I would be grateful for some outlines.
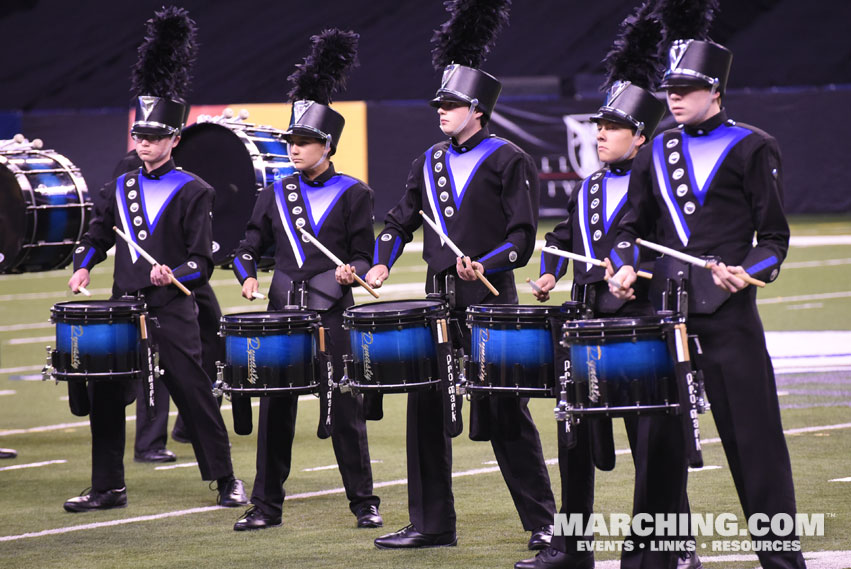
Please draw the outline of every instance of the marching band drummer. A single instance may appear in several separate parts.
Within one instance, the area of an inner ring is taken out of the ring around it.
[[[206,283],[212,270],[211,225],[212,188],[195,175],[175,168],[171,156],[187,113],[183,95],[188,86],[189,66],[193,56],[195,25],[184,9],[169,7],[155,13],[155,17],[148,21],[145,43],[139,49],[140,58],[134,70],[134,90],[138,93],[136,113],[131,132],[144,167],[127,173],[104,187],[92,220],[74,255],[75,271],[68,284],[75,293],[89,284],[89,272],[115,243],[114,226],[120,226],[141,247],[164,264],[150,266],[133,248],[122,243],[116,247],[113,298],[128,294],[144,299],[149,315],[158,323],[147,327],[154,343],[158,344],[164,380],[186,422],[203,480],[217,481],[217,503],[231,508],[247,503],[242,481],[234,478],[227,431],[200,360],[201,346],[194,300],[169,284],[172,277],[191,289]],[[67,501],[64,506],[69,513],[126,506],[127,498],[123,467],[126,391],[129,387],[118,382],[94,381],[88,383],[92,440],[92,486],[90,492]],[[174,69],[172,76],[164,77],[160,69]],[[162,54],[174,59],[164,61]]]
[[[513,269],[525,265],[533,251],[537,221],[537,171],[531,157],[509,141],[489,135],[487,125],[502,86],[493,76],[477,69],[496,33],[508,20],[508,2],[481,2],[466,14],[460,2],[446,2],[453,16],[436,35],[435,66],[444,70],[442,83],[431,105],[437,109],[440,130],[450,138],[433,146],[413,162],[402,200],[385,217],[385,226],[375,244],[374,265],[364,280],[378,288],[387,279],[392,266],[423,221],[419,210],[426,210],[461,249],[474,257],[459,258],[432,230],[425,230],[423,257],[428,265],[426,291],[448,293],[443,287],[447,276],[457,278],[452,316],[462,324],[465,347],[469,353],[471,334],[464,321],[466,307],[475,304],[517,304]],[[456,520],[451,482],[451,438],[444,427],[442,393],[435,390],[409,393],[407,431],[409,526],[374,540],[377,548],[408,548],[456,545]],[[489,440],[525,530],[532,532],[529,549],[544,549],[550,542],[555,505],[538,433],[527,407],[528,398],[484,398],[472,402],[470,436],[476,440]],[[477,278],[473,269],[485,273],[500,293],[495,297]]]
[[[651,150],[637,157],[630,180],[627,210],[610,257],[618,279],[628,290],[611,288],[616,297],[629,298],[635,278],[637,239],[655,234],[660,244],[680,253],[715,258],[709,269],[687,265],[668,254],[671,275],[685,274],[688,279],[689,312],[687,322],[689,332],[697,334],[703,351],[695,357],[702,372],[713,415],[745,516],[762,515],[795,517],[796,507],[791,462],[783,431],[774,373],[757,307],[753,278],[774,282],[787,252],[790,232],[783,208],[782,165],[777,141],[764,131],[729,119],[722,105],[733,55],[726,47],[707,40],[711,14],[683,14],[682,2],[662,2],[660,8],[670,59],[661,85],[667,92],[667,104],[679,126],[657,136]],[[796,536],[767,531],[766,535],[751,538],[762,566],[767,569],[806,567]]]
[[[336,380],[342,379],[342,357],[348,346],[347,334],[342,327],[342,312],[354,304],[351,288],[354,271],[362,273],[368,269],[373,242],[373,191],[360,180],[337,172],[329,159],[337,150],[345,119],[328,105],[335,86],[344,84],[346,72],[356,61],[358,34],[328,29],[312,38],[313,52],[289,79],[295,85],[289,94],[293,104],[293,121],[286,134],[288,153],[297,171],[261,191],[232,265],[245,298],[253,300],[258,287],[256,260],[269,245],[275,245],[275,270],[269,294],[269,310],[279,310],[288,304],[288,296],[300,285],[307,290],[306,308],[318,311],[329,342]],[[234,530],[256,530],[280,525],[285,492],[282,487],[289,475],[297,410],[297,394],[261,398],[257,455],[257,470],[251,497],[252,507],[235,523]],[[331,439],[350,506],[360,528],[375,528],[384,524],[378,509],[380,501],[374,492],[362,397],[333,390]],[[315,245],[304,241],[297,228],[309,231],[337,256],[353,264],[336,267]],[[339,69],[321,68],[320,61],[339,61]]]
[[[643,45],[654,49],[661,38],[661,25],[649,15],[653,7],[646,2],[637,13],[624,21],[620,37],[603,62],[609,73],[606,85],[609,89],[607,100],[590,119],[597,124],[597,155],[604,166],[584,180],[570,196],[567,218],[546,235],[546,245],[596,259],[605,259],[614,245],[618,224],[623,216],[633,159],[646,147],[665,111],[665,105],[649,91],[658,81],[659,60],[654,53],[641,53]],[[679,512],[686,502],[687,467],[679,416],[624,417],[636,473],[634,515],[646,512]],[[574,427],[576,445],[569,449],[563,426],[558,429],[558,446],[562,493],[561,514],[582,514],[584,528],[593,512],[595,469],[598,437],[611,437],[611,419],[606,417],[586,417]],[[647,296],[648,286],[638,289],[633,300],[618,298],[608,291],[604,268],[574,260],[572,300],[586,304],[596,318],[652,315],[654,310]],[[551,547],[532,558],[515,563],[515,569],[590,569],[595,565],[593,552],[576,544],[593,536],[553,536]],[[644,559],[622,561],[621,567],[700,567],[692,552],[642,552]],[[541,257],[541,275],[533,294],[543,303],[567,269],[567,259],[544,252]],[[644,489],[650,485],[665,485],[673,490],[662,503],[649,503]],[[606,470],[614,466],[604,456],[598,466]],[[648,262],[656,256],[651,250],[642,258]],[[682,565],[674,561],[681,556]]]

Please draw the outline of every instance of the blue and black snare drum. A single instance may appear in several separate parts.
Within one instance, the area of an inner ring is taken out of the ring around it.
[[[583,304],[574,302],[567,302],[560,306],[526,305],[474,305],[467,308],[467,323],[472,332],[471,347],[466,372],[466,390],[475,393],[518,395],[533,397],[548,397],[557,395],[555,365],[555,347],[564,321],[580,318],[583,311]]]
[[[624,416],[652,413],[674,413],[679,411],[678,385],[675,373],[674,334],[678,333],[675,327],[685,321],[680,316],[659,315],[642,317],[581,320],[565,322],[563,344],[569,349],[572,366],[572,377],[568,383],[567,396],[575,414],[600,414],[612,416]]]
[[[29,145],[21,146],[11,145],[18,150],[0,150],[0,273],[38,272],[62,268],[70,262],[75,248],[86,229],[91,206],[85,181],[79,169],[65,157],[52,151],[33,148]]]
[[[56,349],[51,352],[52,377],[63,381],[80,380],[131,380],[143,377],[143,356],[141,342],[140,316],[145,315],[145,304],[140,301],[111,300],[103,301],[88,300],[57,303],[51,310],[51,320],[56,324]]]
[[[222,391],[229,394],[247,396],[269,396],[311,393],[317,391],[318,379],[316,337],[320,319],[316,312],[294,309],[281,311],[241,313],[223,316],[221,320],[220,333],[225,338],[226,360],[223,370],[223,380]]]
[[[437,319],[449,319],[449,308],[442,300],[424,299],[420,300],[386,301],[353,306],[344,311],[343,317],[344,327],[349,330],[353,363],[352,376],[349,383],[357,390],[382,393],[407,392],[436,386],[440,381],[437,366],[436,343],[431,322]]]

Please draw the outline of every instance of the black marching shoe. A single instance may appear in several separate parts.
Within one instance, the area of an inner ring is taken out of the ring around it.
[[[528,550],[542,550],[549,547],[552,539],[553,529],[553,525],[545,525],[534,530],[528,543]]]
[[[376,505],[366,505],[359,507],[355,513],[357,520],[357,528],[378,528],[383,526],[383,519],[380,514]]]
[[[236,531],[244,531],[265,529],[279,526],[283,523],[281,517],[277,517],[266,514],[255,505],[245,512],[241,518],[235,523],[233,529]]]
[[[594,559],[593,552],[573,553],[565,553],[551,547],[549,547],[539,552],[534,558],[520,561],[514,564],[515,569],[594,569]]]
[[[6,459],[13,458],[17,457],[17,451],[13,449],[1,448],[0,449],[0,459]]]
[[[177,458],[175,453],[165,448],[158,449],[154,449],[146,451],[142,453],[134,453],[134,461],[142,463],[158,463],[175,462]]]
[[[243,481],[235,478],[225,483],[218,483],[217,492],[218,490],[217,500],[217,504],[226,507],[238,507],[248,504],[248,500]]]
[[[677,565],[677,569],[704,569],[697,553],[689,551],[681,553]]]
[[[109,490],[102,492],[91,490],[84,494],[68,500],[64,503],[64,509],[69,512],[76,513],[98,510],[102,510],[125,507],[127,503],[126,485],[124,488]]]
[[[455,546],[457,543],[456,533],[452,531],[435,534],[426,534],[420,532],[411,524],[395,532],[379,537],[374,540],[375,546],[380,549],[415,548],[422,548],[448,546]]]

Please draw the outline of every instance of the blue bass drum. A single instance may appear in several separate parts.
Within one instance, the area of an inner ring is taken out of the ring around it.
[[[56,348],[52,353],[53,377],[58,380],[131,380],[143,377],[140,324],[139,317],[145,313],[145,304],[139,301],[110,300],[106,301],[77,301],[58,303],[51,310],[51,320],[56,324]]]
[[[235,395],[249,396],[270,396],[309,393],[316,392],[318,385],[318,371],[315,364],[317,351],[316,338],[320,317],[314,312],[293,309],[273,312],[256,312],[227,315],[221,318],[220,334],[225,338],[226,359],[223,371],[223,392]]]
[[[65,157],[50,150],[39,150],[31,145],[0,141],[0,273],[38,272],[63,268],[71,262],[74,250],[87,227],[91,206],[85,181],[79,169]]]
[[[659,315],[646,317],[581,320],[565,323],[563,343],[570,351],[572,374],[567,396],[575,414],[600,414],[614,416],[626,416],[651,413],[675,413],[679,411],[677,383],[674,366],[676,359],[672,352],[673,334],[677,333],[675,326],[685,321],[679,316]]]
[[[562,325],[566,321],[580,318],[583,310],[583,304],[574,302],[567,302],[560,306],[528,305],[474,305],[467,308],[467,323],[472,332],[470,361],[466,369],[467,390],[474,393],[485,393],[493,395],[518,395],[536,397],[548,397],[557,395],[556,383],[554,342],[558,341]]]
[[[352,387],[358,390],[382,393],[407,392],[436,386],[440,381],[437,366],[436,343],[431,324],[435,319],[449,319],[448,305],[440,300],[425,299],[420,300],[386,301],[353,306],[345,310],[343,316],[344,328],[349,330],[353,364],[353,378],[349,378]]]

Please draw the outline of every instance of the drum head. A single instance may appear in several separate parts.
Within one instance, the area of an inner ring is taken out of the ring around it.
[[[145,302],[134,300],[82,300],[64,302],[55,304],[51,309],[53,320],[61,322],[74,321],[86,322],[91,321],[107,321],[115,319],[128,319],[145,311]]]
[[[494,323],[514,325],[545,325],[548,318],[572,319],[580,317],[581,304],[570,302],[560,306],[546,305],[473,305],[467,308],[467,321],[471,324],[481,324]]]
[[[445,302],[439,300],[425,299],[419,300],[383,301],[353,306],[345,310],[343,315],[344,323],[350,323],[356,325],[392,325],[423,321],[430,315],[439,316],[442,312],[444,317],[448,317],[448,308]]]
[[[17,258],[24,243],[27,222],[26,217],[26,203],[14,173],[4,164],[0,161],[0,274],[11,269]]]
[[[296,329],[301,330],[308,329],[321,320],[316,312],[292,309],[279,311],[238,313],[222,316],[221,321],[221,329],[226,332],[254,332],[267,330],[274,331],[292,330]]]
[[[199,176],[214,188],[216,192],[213,214],[213,260],[216,266],[229,263],[237,246],[244,235],[246,225],[252,213],[258,190],[252,159],[243,141],[227,127],[213,123],[198,123],[188,127],[183,131],[180,142],[173,152],[175,164]]]
[[[564,324],[564,331],[567,336],[602,336],[631,335],[636,332],[659,330],[666,326],[671,326],[685,321],[680,316],[667,312],[661,312],[655,315],[623,318],[607,318],[569,321]]]

